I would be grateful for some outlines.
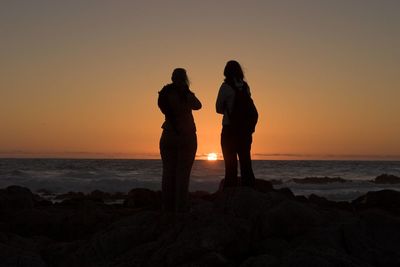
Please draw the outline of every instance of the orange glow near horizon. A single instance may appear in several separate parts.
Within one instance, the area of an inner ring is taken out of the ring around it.
[[[183,3],[173,0],[168,2],[161,1],[156,5],[143,1],[82,3],[49,1],[42,5],[27,3],[23,5],[9,1],[0,10],[2,40],[0,51],[4,51],[0,65],[0,157],[145,158],[159,158],[159,141],[163,116],[157,106],[157,92],[169,82],[172,70],[177,67],[186,68],[191,82],[191,88],[203,104],[203,109],[193,112],[197,128],[198,142],[197,159],[206,159],[210,150],[221,156],[220,139],[222,116],[215,113],[215,102],[219,88],[223,80],[223,67],[228,60],[236,58],[242,65],[260,115],[252,146],[253,159],[400,159],[400,104],[400,78],[398,74],[400,35],[399,3],[369,3],[321,2],[288,5],[277,2],[261,1],[249,5],[239,1],[204,1]]]
[[[207,158],[208,161],[215,161],[219,158],[218,157],[217,153],[208,153]]]

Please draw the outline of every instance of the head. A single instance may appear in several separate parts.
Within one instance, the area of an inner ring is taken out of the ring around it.
[[[171,78],[172,82],[175,84],[183,84],[187,86],[189,86],[190,82],[185,69],[181,68],[175,68],[173,72]]]
[[[224,69],[224,75],[226,80],[234,80],[232,79],[240,80],[244,80],[244,74],[241,66],[238,62],[234,60],[229,60],[231,61],[228,61]]]

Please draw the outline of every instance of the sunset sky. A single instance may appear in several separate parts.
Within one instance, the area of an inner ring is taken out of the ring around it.
[[[215,101],[223,76],[224,64],[231,59],[237,59],[242,65],[260,116],[254,139],[252,153],[255,159],[400,159],[400,1],[339,0],[247,1],[226,0],[176,1],[100,1],[30,1],[4,0],[0,5],[0,157],[60,157],[159,158],[158,145],[163,117],[157,106],[157,92],[170,81],[171,72],[176,66],[187,69],[192,89],[203,103],[203,110],[194,112],[198,136],[198,159],[211,152],[221,153],[220,144],[221,116],[215,113]]]

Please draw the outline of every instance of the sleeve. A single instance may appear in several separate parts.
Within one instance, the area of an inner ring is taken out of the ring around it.
[[[193,92],[189,92],[188,97],[188,101],[191,107],[191,109],[196,110],[198,110],[202,108],[202,105],[200,101],[195,95]]]
[[[216,102],[216,112],[220,114],[224,114],[225,108],[226,89],[223,84],[220,88],[218,94]]]
[[[216,102],[216,112],[220,114],[224,114],[228,110],[232,110],[234,95],[234,91],[228,84],[224,83],[223,83],[220,88],[218,94]]]

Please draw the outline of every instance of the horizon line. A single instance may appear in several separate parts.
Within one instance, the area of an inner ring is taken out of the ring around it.
[[[17,151],[0,151],[0,159],[13,158],[17,159],[20,158],[46,158],[69,159],[161,159],[159,153],[114,153],[92,152],[67,151],[63,152],[39,152]],[[253,160],[365,160],[400,161],[400,155],[380,154],[319,154],[285,153],[254,153],[252,156]],[[206,160],[208,153],[200,153],[196,155],[196,160]],[[218,153],[218,160],[223,160],[221,153]]]

